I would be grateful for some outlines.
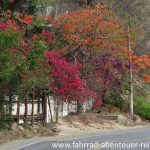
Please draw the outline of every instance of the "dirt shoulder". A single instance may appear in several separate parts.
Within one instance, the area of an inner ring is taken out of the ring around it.
[[[93,113],[86,113],[88,114],[76,115],[72,115],[64,117],[59,120],[59,124],[57,126],[60,131],[59,135],[63,135],[67,136],[70,135],[74,135],[84,133],[97,133],[114,131],[119,130],[125,129],[132,128],[140,127],[150,125],[150,123],[146,122],[147,121],[142,121],[139,117],[134,121],[129,118],[125,115],[120,115],[118,116],[118,120],[110,120],[101,116],[101,115]],[[110,114],[105,116],[109,116],[108,119],[110,116]],[[111,115],[111,116],[115,116],[116,115]]]
[[[7,143],[11,141],[22,139],[30,139],[36,137],[44,137],[53,136],[57,134],[57,129],[55,127],[46,125],[47,126],[40,125],[42,124],[37,124],[33,126],[28,126],[25,128],[22,126],[18,126],[17,124],[13,124],[12,130],[0,130],[0,144],[5,143]]]
[[[41,138],[41,139],[45,137],[56,137],[54,138],[64,137],[75,136],[80,134],[89,133],[98,133],[114,131],[118,130],[127,129],[133,127],[138,127],[148,125],[150,125],[150,124],[139,119],[135,121],[131,120],[125,116],[121,116],[119,120],[110,120],[106,118],[105,119],[101,116],[99,114],[91,113],[85,113],[87,114],[77,115],[70,115],[63,118],[59,118],[59,123],[56,125],[51,123],[44,126],[40,124],[37,124],[32,127],[30,126],[26,127],[28,128],[23,128],[23,126],[19,126],[18,128],[17,124],[13,124],[13,130],[9,131],[4,130],[0,132],[0,144],[5,143],[7,143],[13,140],[26,139]]]

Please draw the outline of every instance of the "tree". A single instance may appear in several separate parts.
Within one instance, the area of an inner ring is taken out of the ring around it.
[[[149,8],[150,4],[148,0],[134,0],[136,1],[125,0],[121,1],[117,0],[108,0],[107,2],[111,4],[113,8],[124,21],[126,26],[127,35],[128,39],[128,47],[129,51],[134,47],[132,46],[131,45],[131,41],[130,32],[131,28],[135,28],[135,29],[142,25],[143,26],[142,28],[147,25],[148,15],[147,17],[148,12],[149,12],[147,8]],[[130,97],[129,95],[130,103],[130,109],[132,116],[133,114],[133,76],[132,67],[133,69],[132,62],[132,58],[130,54],[129,56],[130,58],[129,63],[130,67],[129,71],[129,75],[130,81],[129,80],[130,88]],[[134,48],[135,51],[139,54],[143,53],[143,51],[141,51],[145,48],[141,45],[143,45],[143,39],[141,43],[141,39],[138,37],[140,36],[139,33],[137,37],[136,35],[137,43],[137,47]],[[145,45],[146,45],[147,40],[144,41]],[[147,27],[146,31],[148,29]],[[142,23],[145,22],[144,24]]]
[[[24,101],[25,98],[25,104],[27,100],[27,97],[32,98],[33,103],[34,105],[34,97],[39,94],[35,93],[41,90],[43,95],[48,88],[48,78],[46,75],[46,71],[43,66],[42,62],[44,58],[44,52],[48,50],[50,40],[48,36],[42,33],[37,30],[35,34],[35,26],[33,22],[32,16],[24,16],[20,14],[14,14],[10,11],[7,12],[1,14],[2,16],[0,26],[0,40],[1,38],[0,45],[1,45],[0,50],[0,56],[1,60],[2,60],[0,64],[1,68],[0,73],[0,82],[1,82],[0,86],[1,90],[0,94],[1,100],[1,117],[4,117],[4,102],[6,102],[5,97],[9,95],[9,104],[6,104],[6,106],[9,106],[9,112],[11,115],[12,107],[12,99],[14,99],[14,95],[18,95],[18,105],[20,105],[19,103]],[[44,102],[44,97],[43,100]]]
[[[78,70],[76,65],[70,65],[63,56],[60,52],[54,53],[50,52],[46,52],[45,55],[48,59],[49,60],[48,63],[50,67],[50,72],[48,76],[51,78],[50,85],[52,87],[52,91],[53,95],[54,96],[57,103],[57,106],[60,102],[61,101],[67,102],[69,103],[73,101],[81,102],[86,101],[89,97],[97,100],[96,93],[91,92],[93,91],[88,90],[84,81],[84,80],[81,79],[79,75],[79,70]],[[56,117],[57,123],[58,121],[58,112]]]
[[[54,32],[55,37],[52,41],[52,45],[55,45],[55,47],[63,49],[66,57],[68,59],[72,62],[81,64],[80,69],[82,74],[82,78],[86,79],[88,85],[91,89],[96,91],[100,98],[103,99],[103,103],[105,100],[104,95],[107,95],[111,88],[116,87],[116,92],[118,88],[115,85],[116,77],[118,76],[119,82],[124,79],[127,74],[125,73],[126,71],[128,60],[125,58],[129,56],[130,51],[128,51],[127,44],[128,42],[124,26],[122,21],[112,12],[111,8],[103,5],[98,5],[93,8],[87,8],[64,15],[57,18],[53,23],[56,32]],[[111,72],[115,75],[111,76],[108,72]],[[123,73],[123,67],[126,70]],[[117,75],[113,72],[117,71]],[[118,68],[119,64],[121,69]],[[88,84],[90,80],[90,86]]]

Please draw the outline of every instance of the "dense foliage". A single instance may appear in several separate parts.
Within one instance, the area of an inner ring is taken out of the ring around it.
[[[14,5],[16,1],[9,1],[5,2],[0,1],[3,5],[0,16],[0,119],[5,122],[4,113],[4,105],[6,105],[9,113],[8,119],[11,119],[12,103],[16,95],[17,95],[23,104],[27,98],[32,99],[39,97],[44,101],[46,96],[52,95],[56,101],[70,103],[73,101],[81,103],[89,99],[93,98],[93,106],[100,106],[102,103],[107,105],[108,101],[118,107],[124,110],[122,95],[127,95],[129,90],[129,82],[130,84],[129,74],[132,70],[135,83],[139,80],[144,80],[148,85],[150,82],[150,57],[146,54],[138,55],[134,50],[136,46],[136,30],[131,25],[128,31],[127,24],[118,17],[110,7],[103,5],[97,5],[92,7],[88,7],[69,13],[61,15],[55,18],[48,16],[45,22],[45,17],[41,18],[25,15],[19,12],[15,13],[15,9]],[[149,110],[149,105],[143,102],[138,112],[138,113],[144,117],[148,118]],[[5,100],[7,96],[10,100]],[[6,10],[9,8],[14,11]]]
[[[148,79],[148,75],[144,76],[144,72],[149,68],[149,62],[150,60],[148,55],[136,56],[133,50],[129,50],[128,47],[129,40],[132,48],[134,50],[135,44],[135,31],[133,28],[129,33],[124,24],[120,19],[120,18],[114,14],[109,6],[99,5],[94,8],[88,8],[77,11],[67,14],[61,16],[54,20],[53,24],[56,31],[53,42],[52,44],[56,47],[64,49],[66,57],[70,59],[70,61],[79,62],[81,66],[80,68],[82,75],[87,81],[87,85],[93,90],[105,101],[105,97],[109,96],[109,94],[112,90],[117,93],[122,93],[124,83],[128,77],[129,70],[130,66],[129,61],[131,59],[133,67],[133,72],[136,76],[139,75],[143,78]]]

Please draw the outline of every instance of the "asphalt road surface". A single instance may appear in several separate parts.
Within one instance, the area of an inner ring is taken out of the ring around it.
[[[116,131],[107,133],[87,134],[77,137],[71,138],[62,139],[48,140],[42,141],[44,140],[32,142],[22,146],[14,148],[10,148],[9,150],[112,150],[122,150],[120,149],[127,150],[145,150],[150,150],[150,127],[148,126],[149,127],[136,128],[132,129],[128,129],[120,131]],[[0,150],[6,150],[1,148],[3,147],[0,147]]]

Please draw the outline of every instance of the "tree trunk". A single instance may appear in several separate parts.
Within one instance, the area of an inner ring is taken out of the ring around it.
[[[78,101],[77,104],[77,114],[81,114],[82,112],[83,107],[83,103]]]

